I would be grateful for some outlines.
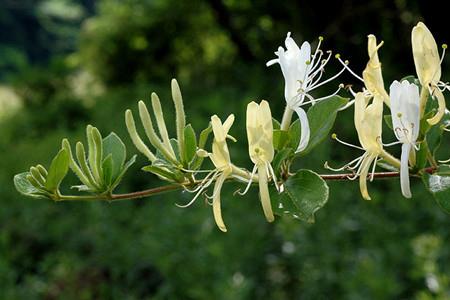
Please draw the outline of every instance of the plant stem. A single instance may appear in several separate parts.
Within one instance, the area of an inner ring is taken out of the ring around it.
[[[184,185],[178,184],[171,184],[173,185],[168,185],[140,191],[121,194],[88,195],[84,196],[66,195],[57,195],[59,196],[53,200],[57,201],[84,201],[97,200],[116,201],[134,199],[142,198],[151,196],[163,193],[182,189]],[[320,174],[319,176],[323,179],[327,181],[332,181],[347,180],[355,175],[351,173],[345,173],[343,174]],[[400,172],[378,172],[373,174],[373,178],[387,178],[398,177],[400,176]],[[422,169],[421,172],[425,173],[432,174],[436,171],[436,167],[427,167],[429,168]]]
[[[173,185],[168,185],[141,191],[127,193],[121,194],[115,194],[93,195],[80,196],[76,195],[59,195],[54,201],[84,201],[97,200],[116,201],[134,199],[146,197],[155,195],[171,191],[182,189],[183,186],[179,184],[171,184]]]

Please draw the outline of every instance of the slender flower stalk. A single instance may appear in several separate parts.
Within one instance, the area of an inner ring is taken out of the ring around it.
[[[419,103],[420,99],[418,86],[412,84],[405,80],[401,82],[395,81],[390,86],[391,109],[392,119],[395,136],[402,144],[401,163],[400,174],[401,188],[403,196],[407,198],[411,198],[411,195],[409,179],[409,169],[408,162],[412,152],[416,146],[416,141],[419,133],[420,119]]]
[[[289,126],[293,111],[295,111],[299,118],[301,126],[301,135],[299,144],[295,152],[301,152],[307,147],[310,137],[310,133],[309,122],[305,110],[301,107],[308,104],[314,104],[320,101],[325,100],[337,94],[341,87],[340,85],[336,92],[330,95],[319,98],[314,98],[310,93],[317,88],[337,78],[341,73],[345,71],[345,67],[341,69],[338,73],[328,79],[322,80],[325,68],[332,55],[331,51],[323,52],[320,48],[323,38],[319,37],[319,44],[312,55],[310,44],[305,41],[300,48],[291,37],[290,31],[285,40],[286,51],[281,45],[275,53],[278,58],[270,60],[266,65],[270,66],[277,63],[280,65],[285,81],[285,98],[287,106],[284,114],[281,126],[281,130],[287,130]]]

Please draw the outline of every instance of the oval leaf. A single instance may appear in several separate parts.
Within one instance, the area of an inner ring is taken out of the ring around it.
[[[25,173],[21,173],[14,176],[14,184],[17,191],[24,195],[33,197],[38,198],[50,198],[45,195],[45,192],[40,190],[35,187],[28,181],[27,176],[31,173],[27,172],[23,172]]]
[[[327,203],[329,194],[329,189],[325,181],[316,173],[310,170],[299,170],[296,174],[288,179],[285,183],[285,189],[283,193],[277,195],[276,191],[271,193],[272,205],[275,213],[279,215],[288,215],[293,217],[310,223],[314,222],[314,213],[321,208]]]

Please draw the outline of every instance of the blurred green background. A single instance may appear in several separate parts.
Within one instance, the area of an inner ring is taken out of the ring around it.
[[[199,200],[188,209],[179,209],[173,204],[187,202],[193,195],[176,193],[119,203],[59,203],[22,197],[13,187],[12,176],[39,162],[47,165],[60,146],[61,139],[84,140],[84,128],[88,123],[97,126],[105,136],[109,131],[116,131],[127,144],[129,155],[137,153],[126,133],[123,117],[125,108],[136,109],[138,100],[147,99],[154,90],[161,96],[167,118],[174,117],[170,95],[170,79],[176,76],[182,88],[188,120],[197,131],[206,127],[211,114],[224,118],[233,111],[238,119],[230,133],[241,140],[232,146],[232,158],[238,164],[250,167],[244,135],[245,105],[252,100],[268,99],[275,117],[280,119],[283,109],[283,80],[279,67],[266,68],[265,64],[290,30],[299,44],[303,40],[316,41],[319,35],[325,36],[324,49],[332,49],[350,61],[352,68],[360,74],[367,60],[365,35],[372,33],[386,42],[380,51],[386,83],[414,73],[409,33],[418,20],[425,21],[439,44],[450,40],[446,13],[437,1],[338,1],[330,3],[321,1],[175,0],[2,0],[0,7],[0,299],[450,299],[450,217],[441,211],[416,178],[412,180],[413,199],[402,199],[398,180],[379,180],[368,185],[373,201],[364,201],[360,196],[357,182],[330,183],[330,202],[317,213],[315,225],[279,217],[274,224],[266,223],[255,190],[243,197],[233,196],[236,185],[223,190],[223,213],[230,232],[223,234],[215,227],[210,206]],[[327,140],[312,154],[298,161],[297,167],[324,172],[323,162],[328,159],[335,165],[345,163],[359,153]],[[125,192],[161,185],[157,178],[139,170],[146,163],[141,156],[120,187]],[[350,109],[339,115],[335,130],[344,140],[357,142]],[[333,91],[339,82],[353,83],[356,90],[362,86],[346,74],[328,88]],[[443,80],[449,79],[449,58],[443,62]],[[340,68],[337,62],[331,62],[327,71],[328,76]],[[448,143],[440,155],[443,159],[449,156]],[[385,141],[394,139],[386,133]]]

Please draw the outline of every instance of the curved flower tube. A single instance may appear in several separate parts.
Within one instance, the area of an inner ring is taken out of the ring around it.
[[[391,110],[394,132],[398,140],[402,143],[401,164],[400,172],[401,188],[403,196],[407,198],[411,198],[411,193],[410,189],[408,160],[409,160],[411,150],[415,147],[416,141],[419,133],[420,121],[420,99],[418,86],[412,84],[405,80],[401,82],[395,81],[390,85]]]

